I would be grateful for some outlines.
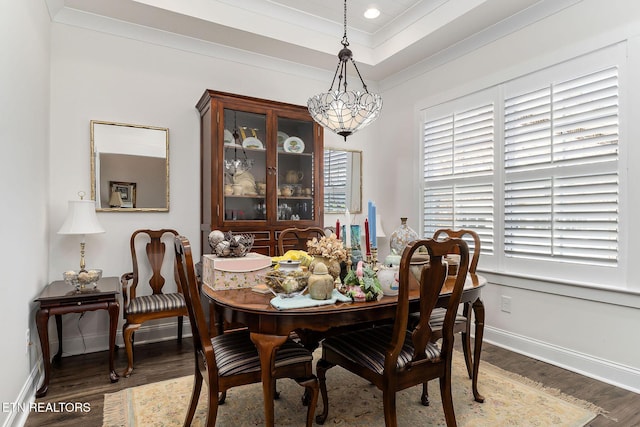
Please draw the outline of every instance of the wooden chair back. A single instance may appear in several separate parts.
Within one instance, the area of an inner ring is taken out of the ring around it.
[[[433,239],[438,240],[447,237],[464,239],[468,244],[471,239],[473,243],[473,247],[469,251],[471,255],[471,258],[468,271],[475,274],[481,250],[481,241],[479,236],[475,231],[468,229],[460,229],[456,230],[450,229],[437,229],[433,235]],[[470,240],[467,236],[471,236]]]
[[[195,352],[203,357],[207,365],[213,372],[217,372],[217,366],[212,344],[209,335],[209,330],[200,295],[201,286],[200,282],[197,278],[190,244],[187,238],[183,236],[177,236],[175,239],[175,260],[177,275],[182,288],[188,312],[189,319],[191,326]]]
[[[411,270],[411,259],[420,248],[424,248],[428,252],[430,261],[422,270],[418,284],[420,292],[420,308],[418,313],[418,321],[413,330],[412,335],[413,346],[416,350],[411,363],[412,369],[416,369],[416,378],[420,378],[419,366],[423,364],[426,357],[424,352],[431,339],[430,317],[446,282],[447,276],[447,267],[443,260],[446,255],[457,251],[460,255],[460,266],[452,289],[447,289],[451,295],[448,302],[442,332],[441,354],[443,359],[451,357],[453,346],[454,328],[456,316],[467,274],[469,261],[468,246],[464,240],[457,238],[440,241],[430,239],[413,241],[403,250],[399,271],[399,283],[398,306],[395,319],[392,343],[393,349],[385,360],[385,371],[390,372],[395,371],[397,357],[404,343],[409,313],[409,307],[410,275],[414,274]]]
[[[319,238],[325,236],[325,230],[319,227],[309,227],[305,228],[288,228],[281,231],[278,237],[278,255],[281,256],[288,250],[307,250],[307,246],[306,242],[310,240],[314,237]]]
[[[143,270],[147,265],[151,270],[151,276],[148,283],[153,294],[161,294],[165,285],[167,280],[163,275],[163,266],[167,250],[164,240],[167,234],[173,235],[169,242],[173,241],[173,237],[178,235],[177,231],[170,229],[161,229],[157,230],[145,229],[135,230],[130,239],[130,247],[132,259],[132,269],[131,284],[128,289],[128,298],[132,299],[136,297],[137,292]],[[144,252],[146,255],[146,260],[139,260],[138,258],[140,251],[138,250],[139,240],[147,238],[148,242],[144,248]],[[180,293],[180,289],[174,268],[169,268],[173,271],[175,281]]]

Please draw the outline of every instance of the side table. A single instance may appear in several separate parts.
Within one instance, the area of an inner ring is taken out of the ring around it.
[[[104,309],[108,311],[109,315],[109,375],[111,382],[116,382],[119,378],[114,365],[116,331],[120,309],[117,296],[120,292],[118,277],[106,277],[98,281],[96,288],[82,291],[77,291],[63,281],[55,281],[48,285],[34,301],[39,303],[39,309],[36,314],[36,322],[42,350],[44,366],[44,380],[42,386],[36,391],[36,397],[43,397],[47,394],[50,377],[51,365],[48,330],[48,322],[50,315],[55,315],[59,347],[53,360],[59,361],[62,355],[62,314],[79,313]]]

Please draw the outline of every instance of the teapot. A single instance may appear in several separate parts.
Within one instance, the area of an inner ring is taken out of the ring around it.
[[[376,274],[381,286],[384,295],[397,295],[399,288],[399,267],[396,265],[392,266],[380,266]]]
[[[289,184],[296,184],[302,181],[304,175],[302,171],[290,170],[286,172],[285,178],[285,182]]]

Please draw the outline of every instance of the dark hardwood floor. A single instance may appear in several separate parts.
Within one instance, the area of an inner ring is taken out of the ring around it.
[[[108,352],[102,352],[63,358],[60,364],[53,364],[48,394],[35,402],[78,402],[90,404],[90,411],[86,413],[43,413],[31,412],[27,420],[26,427],[66,427],[70,425],[82,425],[86,427],[102,426],[103,395],[134,386],[192,374],[194,368],[191,339],[186,337],[180,345],[175,340],[136,346],[134,372],[129,378],[121,378],[118,383],[110,384],[108,377]],[[588,425],[593,427],[610,426],[640,426],[640,394],[633,393],[500,348],[489,344],[483,344],[482,359],[504,369],[527,377],[548,387],[556,388],[567,394],[593,403],[608,411],[607,417],[600,415]],[[117,351],[116,366],[119,373],[126,367],[126,355],[123,348]],[[460,351],[459,340],[455,341]]]

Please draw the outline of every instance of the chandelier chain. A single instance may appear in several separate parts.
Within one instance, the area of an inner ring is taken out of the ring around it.
[[[347,37],[347,0],[345,0],[344,3],[344,31],[343,38],[341,43],[345,48],[350,45],[349,44]]]

